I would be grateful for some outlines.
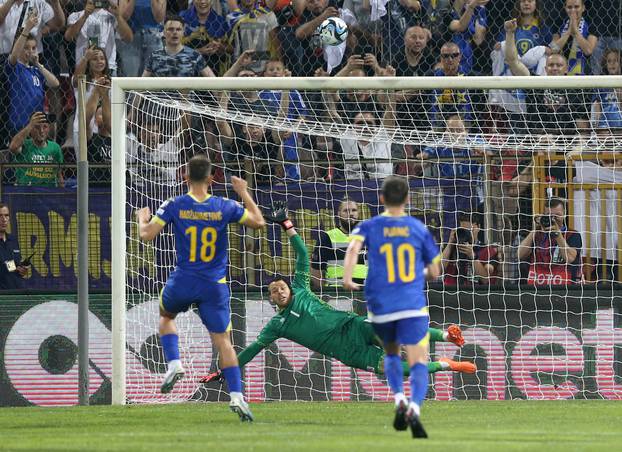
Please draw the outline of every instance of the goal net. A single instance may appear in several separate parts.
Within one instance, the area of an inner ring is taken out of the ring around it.
[[[154,212],[166,199],[186,193],[185,164],[195,154],[208,154],[213,164],[212,194],[237,199],[227,181],[233,174],[246,178],[256,201],[264,209],[283,199],[311,257],[312,288],[337,309],[365,314],[364,294],[345,291],[340,284],[343,253],[349,232],[357,222],[382,212],[378,191],[383,179],[392,173],[408,178],[411,189],[407,212],[425,222],[442,249],[443,276],[428,284],[431,326],[443,329],[454,323],[463,328],[466,344],[462,349],[444,341],[431,344],[431,360],[446,358],[476,362],[477,373],[435,372],[428,396],[437,399],[514,399],[621,398],[620,337],[620,274],[622,219],[622,119],[620,97],[622,77],[515,77],[359,78],[131,79],[114,81],[113,192],[113,253],[114,345],[113,402],[118,403],[169,402],[191,400],[227,400],[226,387],[216,383],[201,385],[200,378],[217,369],[217,355],[195,309],[178,316],[181,356],[187,374],[167,396],[158,392],[166,366],[158,337],[158,296],[176,262],[173,232],[168,228],[150,245],[139,241],[134,211],[147,205]],[[383,378],[365,370],[356,370],[281,338],[262,351],[244,369],[245,392],[250,400],[389,400],[390,392]],[[274,224],[255,232],[233,224],[230,228],[228,282],[232,288],[232,339],[238,351],[253,342],[274,313],[266,287],[276,275],[293,276],[296,257],[284,233]],[[364,252],[354,275],[363,281],[367,270]]]

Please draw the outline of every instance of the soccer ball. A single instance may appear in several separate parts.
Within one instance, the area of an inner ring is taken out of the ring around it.
[[[337,17],[330,17],[322,22],[322,24],[318,27],[317,32],[321,40],[323,45],[335,46],[341,44],[346,40],[348,33],[347,24],[341,19]]]

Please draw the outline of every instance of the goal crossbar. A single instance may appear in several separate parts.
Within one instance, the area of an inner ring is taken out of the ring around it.
[[[113,78],[113,89],[141,91],[146,90],[179,90],[190,89],[213,90],[237,90],[252,89],[261,90],[265,89],[288,90],[293,89],[306,90],[372,89],[382,90],[419,89],[426,90],[446,88],[451,89],[550,89],[563,87],[567,89],[598,88],[616,88],[622,86],[622,76],[609,75],[605,76],[520,76],[508,77],[504,76],[442,77],[274,77],[255,77],[250,79],[246,77],[190,78],[185,77],[173,78],[142,78],[138,77],[122,78]]]

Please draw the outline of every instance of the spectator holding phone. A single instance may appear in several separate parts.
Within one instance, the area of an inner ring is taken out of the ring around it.
[[[110,164],[112,158],[111,141],[111,102],[109,90],[110,90],[111,79],[103,76],[98,79],[94,80],[95,84],[88,97],[86,105],[87,145],[88,161],[97,164]],[[93,185],[110,186],[111,178],[110,168],[91,168],[89,172],[89,184]]]
[[[550,198],[546,203],[543,214],[534,218],[534,228],[521,242],[518,249],[519,260],[529,262],[528,284],[535,285],[566,285],[581,282],[581,254],[582,242],[581,235],[576,231],[568,229],[565,224],[566,210],[564,201],[559,198]]]
[[[300,18],[300,25],[296,28],[295,35],[302,53],[302,58],[299,64],[292,67],[293,72],[295,76],[307,76],[312,74],[315,69],[325,65],[321,42],[316,33],[318,26],[326,19],[330,17],[339,17],[340,13],[335,0],[307,0],[305,9]]]
[[[104,49],[97,47],[88,48],[82,59],[77,63],[72,81],[74,86],[74,95],[76,99],[78,98],[77,85],[78,77],[86,74],[86,81],[87,79],[85,98],[88,100],[96,89],[96,84],[103,79],[110,79],[110,70]],[[76,103],[76,110],[74,115],[73,128],[73,144],[77,151],[79,136],[79,127],[80,105]],[[93,116],[86,124],[92,132],[96,133],[98,129]]]
[[[52,32],[60,30],[65,24],[65,16],[59,0],[30,0],[27,2],[23,0],[0,0],[2,4],[0,6],[0,54],[7,56],[10,53],[18,33],[24,5],[28,5],[28,10],[25,15],[26,19],[32,12],[36,13],[40,20],[29,32],[32,34],[36,42],[37,53],[41,53],[43,49],[41,41],[42,37]]]
[[[338,97],[336,106],[338,115],[345,120],[345,122],[353,123],[356,116],[362,113],[371,113],[382,115],[385,107],[384,102],[380,99],[376,99],[370,90],[357,90],[347,89],[338,91]],[[369,72],[373,72],[374,76],[380,76],[384,74],[384,70],[379,64],[374,54],[368,53],[363,55],[359,54],[350,55],[345,64],[339,72],[335,74],[335,77],[366,77]],[[316,76],[327,76],[329,75],[321,70],[316,71]]]
[[[9,290],[20,289],[22,286],[22,279],[26,276],[28,268],[30,265],[29,259],[22,261],[20,249],[18,241],[13,235],[8,233],[10,222],[10,213],[8,205],[4,203],[0,203],[0,290]]]
[[[60,164],[64,163],[62,150],[56,142],[48,140],[51,118],[43,112],[38,111],[32,115],[28,124],[12,138],[9,149],[14,155],[14,162],[32,164]],[[33,166],[28,168],[19,168],[15,169],[16,183],[20,185],[45,186],[63,186],[62,170],[52,166]]]
[[[39,111],[43,110],[45,95],[45,87],[59,87],[59,80],[39,62],[36,40],[31,32],[39,22],[39,17],[36,10],[32,10],[24,22],[23,29],[15,42],[6,67],[6,72],[8,79],[9,106],[11,134],[14,134],[28,124],[30,117],[34,111]]]
[[[75,41],[75,60],[79,62],[86,52],[88,48],[99,47],[104,49],[112,73],[116,75],[117,63],[115,36],[117,32],[122,40],[126,42],[131,42],[133,38],[133,33],[126,20],[121,13],[116,3],[111,0],[86,0],[84,10],[72,13],[67,20],[68,26],[65,32],[65,40],[69,42]]]

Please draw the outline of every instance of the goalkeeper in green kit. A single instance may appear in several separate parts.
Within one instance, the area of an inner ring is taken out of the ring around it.
[[[286,204],[276,202],[270,215],[265,218],[279,223],[285,231],[296,252],[296,270],[291,286],[283,278],[277,278],[268,285],[270,301],[275,304],[278,312],[261,331],[256,341],[238,354],[239,366],[242,367],[278,338],[285,338],[297,343],[313,351],[338,360],[347,366],[372,372],[383,376],[384,351],[369,322],[363,317],[351,312],[336,310],[312,292],[309,283],[309,258],[306,246],[295,230],[292,222],[288,219]],[[439,361],[428,363],[428,372],[449,371],[473,373],[477,370],[472,362],[458,362],[442,357]],[[430,340],[450,342],[462,347],[464,341],[460,328],[452,324],[446,333],[438,329],[429,328]],[[217,371],[203,378],[201,382],[206,383],[222,379],[221,372]],[[404,377],[409,375],[408,363],[403,362]]]

